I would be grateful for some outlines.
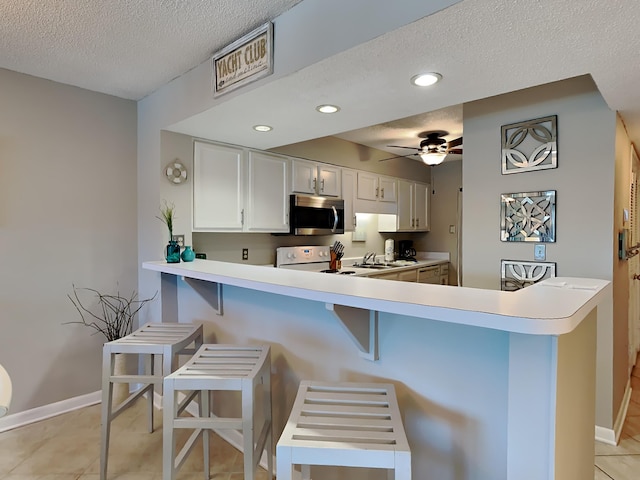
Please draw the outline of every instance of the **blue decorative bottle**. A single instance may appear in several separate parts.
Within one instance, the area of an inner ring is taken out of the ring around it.
[[[181,255],[182,260],[185,262],[190,262],[194,261],[195,257],[195,253],[192,249],[191,246],[185,246],[185,247]]]
[[[180,263],[180,247],[177,242],[172,240],[168,244],[166,247],[166,259],[167,263]]]

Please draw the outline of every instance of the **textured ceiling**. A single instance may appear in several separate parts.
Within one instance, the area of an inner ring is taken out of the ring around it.
[[[640,37],[637,33],[640,5],[638,0],[464,0],[452,6],[311,65],[292,74],[220,102],[208,111],[171,126],[175,131],[265,149],[329,135],[340,135],[362,144],[381,145],[390,143],[416,146],[416,133],[425,130],[447,130],[456,137],[462,126],[457,120],[461,103],[590,73],[609,107],[620,112],[633,141],[640,145]],[[130,99],[141,99],[174,78],[208,60],[211,54],[255,27],[293,7],[299,0],[6,0],[0,3],[0,67]],[[432,89],[422,92],[408,85],[409,77],[424,69],[439,71],[445,78]],[[330,119],[315,112],[313,106],[328,101],[340,104],[342,110]],[[250,131],[254,123],[269,123],[275,127],[267,136]],[[408,9],[404,0],[393,4]],[[401,129],[395,121],[403,118]],[[409,117],[417,122],[410,126]]]
[[[389,130],[383,133],[381,125],[477,100],[582,75],[590,74],[610,109],[620,112],[633,142],[640,144],[640,39],[636,31],[640,16],[640,0],[543,0],[465,0],[452,6],[325,59],[284,78],[238,96],[175,125],[176,131],[264,149],[330,135],[349,135],[353,141],[356,137],[351,131],[370,126],[390,139]],[[429,89],[418,89],[408,84],[411,76],[423,70],[441,72],[443,80]],[[313,106],[327,102],[341,105],[341,111],[328,119],[314,112]],[[246,111],[251,111],[251,119],[275,127],[268,135],[251,133]],[[420,124],[408,133],[425,130],[446,130],[441,124]],[[415,140],[403,141],[399,135],[394,144],[415,146]]]
[[[140,99],[174,78],[207,60],[215,52],[263,23],[276,17],[296,4],[301,0],[5,0],[0,3],[0,67],[129,99]]]

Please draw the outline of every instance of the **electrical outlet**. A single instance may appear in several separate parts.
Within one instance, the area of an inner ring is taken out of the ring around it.
[[[183,234],[175,234],[173,235],[172,236],[172,240],[178,243],[178,244],[181,248],[185,246],[185,235]]]
[[[242,251],[242,260],[248,260],[248,248],[243,248]]]
[[[534,259],[537,261],[542,261],[546,260],[546,246],[543,244],[538,244],[534,246]]]

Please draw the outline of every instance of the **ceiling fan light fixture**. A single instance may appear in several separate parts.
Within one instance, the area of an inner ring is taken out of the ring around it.
[[[434,152],[428,152],[424,153],[420,153],[419,155],[424,163],[431,166],[438,165],[443,162],[446,155],[446,153]]]
[[[253,128],[255,131],[262,132],[268,132],[272,130],[273,129],[271,126],[265,125],[257,125],[253,126]]]
[[[318,105],[316,108],[317,111],[321,113],[329,114],[338,112],[340,109],[338,106],[329,104],[325,104],[321,105]]]
[[[430,86],[438,82],[442,79],[442,75],[438,73],[434,72],[427,73],[416,75],[411,78],[411,83],[416,86],[423,87]]]

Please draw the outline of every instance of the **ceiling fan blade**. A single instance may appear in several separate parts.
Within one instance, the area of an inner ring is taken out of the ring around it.
[[[405,158],[413,156],[418,156],[418,154],[410,154],[408,155],[396,156],[383,159],[378,160],[381,162],[384,161],[393,160],[391,159]],[[408,148],[407,146],[406,148]]]
[[[420,148],[412,147],[401,146],[393,145],[387,145],[387,147],[400,148],[410,149],[415,150],[420,150]]]
[[[459,138],[449,141],[447,145],[447,148],[450,149],[454,148],[463,144],[463,137],[459,137]]]
[[[450,154],[462,155],[463,154],[463,150],[461,149],[451,149],[450,151],[449,149],[447,153]]]

